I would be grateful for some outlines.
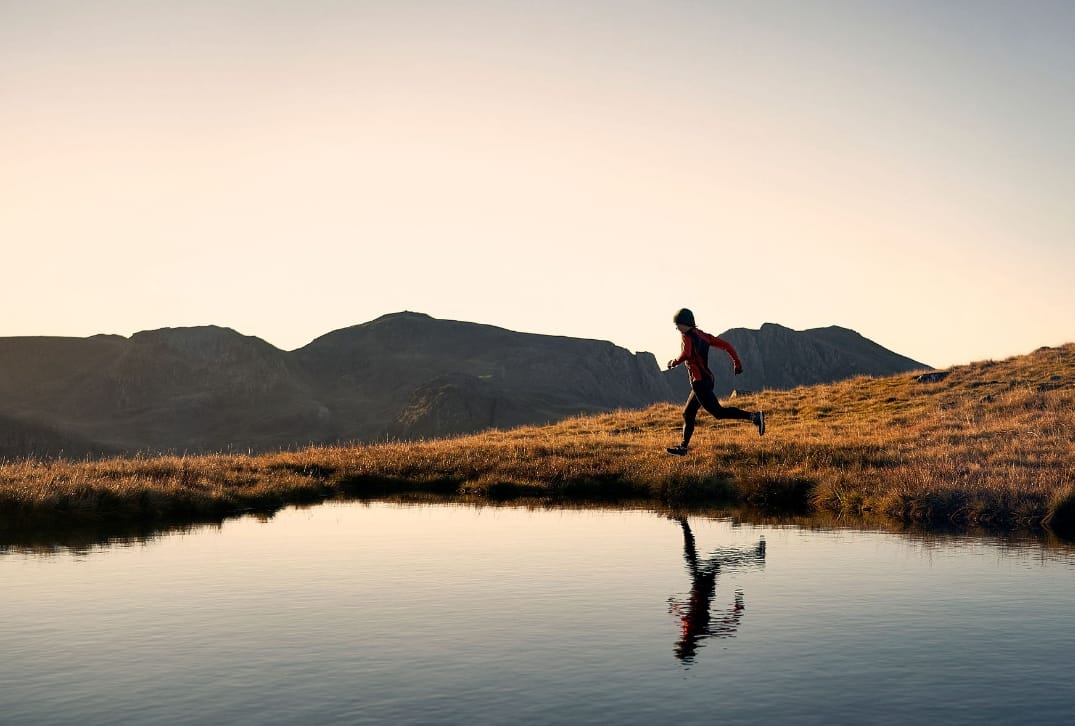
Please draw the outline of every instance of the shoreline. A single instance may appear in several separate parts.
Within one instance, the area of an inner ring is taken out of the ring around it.
[[[490,431],[447,439],[340,447],[314,447],[292,452],[120,458],[78,462],[26,460],[0,463],[0,544],[4,527],[50,527],[110,521],[145,527],[227,517],[334,498],[423,492],[497,501],[522,498],[570,503],[645,500],[667,507],[696,505],[745,506],[772,512],[820,512],[849,519],[889,520],[898,525],[1006,529],[1046,529],[1066,538],[1075,534],[1075,392],[1075,343],[998,362],[989,361],[957,367],[925,383],[908,374],[882,378],[863,378],[787,391],[765,391],[736,399],[736,406],[766,410],[770,430],[761,438],[752,426],[701,419],[688,457],[669,457],[663,450],[679,435],[680,407],[671,404],[572,418],[555,424]]]

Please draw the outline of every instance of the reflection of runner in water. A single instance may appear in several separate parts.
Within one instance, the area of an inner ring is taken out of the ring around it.
[[[686,518],[681,516],[678,520],[684,533],[684,555],[687,567],[692,579],[692,587],[689,596],[681,601],[670,597],[670,610],[681,619],[682,636],[675,646],[676,657],[688,663],[692,660],[699,646],[699,641],[709,637],[731,637],[736,633],[744,608],[742,592],[737,590],[732,604],[715,619],[711,613],[711,606],[716,590],[716,579],[722,567],[748,566],[760,566],[764,564],[765,554],[765,542],[762,538],[757,545],[751,549],[723,548],[713,551],[704,561],[699,561],[694,537]]]

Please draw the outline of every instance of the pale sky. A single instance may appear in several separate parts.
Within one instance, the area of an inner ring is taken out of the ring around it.
[[[1075,338],[1075,2],[959,0],[913,2],[523,1],[166,0],[0,0],[0,237],[5,251],[0,336],[123,334],[154,328],[216,323],[291,350],[324,333],[404,309],[535,333],[602,339],[667,360],[679,351],[671,314],[687,305],[709,333],[772,322],[799,329],[839,324],[924,363],[941,366],[1019,354]]]

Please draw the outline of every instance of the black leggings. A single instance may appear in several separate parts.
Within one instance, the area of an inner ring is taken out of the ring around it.
[[[753,413],[734,407],[722,407],[714,394],[714,380],[699,380],[691,383],[692,390],[683,412],[684,425],[682,445],[686,447],[689,443],[695,427],[696,418],[699,408],[703,408],[718,419],[752,420]]]

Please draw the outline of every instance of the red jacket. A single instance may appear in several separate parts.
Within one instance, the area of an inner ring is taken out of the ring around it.
[[[682,334],[682,347],[680,356],[669,363],[669,367],[674,367],[685,362],[689,373],[689,378],[692,383],[701,380],[714,380],[714,375],[708,366],[708,355],[710,346],[714,346],[726,351],[732,360],[735,370],[742,370],[742,365],[737,353],[730,343],[716,336],[711,335],[697,328],[692,328]]]

